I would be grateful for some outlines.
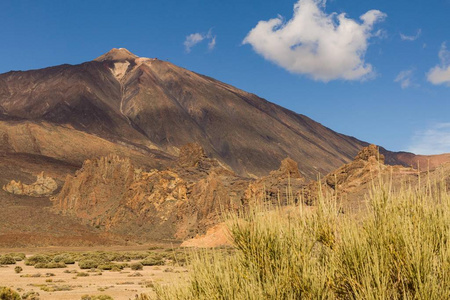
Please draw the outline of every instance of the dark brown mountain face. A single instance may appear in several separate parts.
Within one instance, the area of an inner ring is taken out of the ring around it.
[[[298,162],[303,175],[312,178],[319,172],[326,173],[350,160],[365,143],[330,130],[302,115],[297,114],[250,94],[215,80],[178,67],[170,63],[154,59],[140,58],[123,49],[114,49],[93,61],[74,66],[64,65],[44,69],[21,72],[11,72],[0,75],[0,119],[3,126],[15,127],[29,124],[36,127],[49,126],[63,127],[67,134],[80,132],[112,144],[161,159],[162,163],[170,163],[179,152],[179,148],[188,142],[196,142],[204,148],[208,156],[218,159],[224,165],[243,176],[261,176],[277,168],[283,158],[290,157]],[[79,148],[80,144],[69,144],[63,158],[47,153],[51,157],[71,162],[71,148]],[[50,141],[38,141],[36,147],[44,151],[53,147]],[[2,148],[11,148],[7,141],[15,138],[8,133],[4,136]],[[16,146],[11,152],[31,152]],[[82,147],[90,148],[89,143],[82,143]]]
[[[335,132],[306,117],[283,108],[258,97],[208,77],[203,76],[157,59],[140,58],[125,49],[113,49],[93,61],[77,65],[63,65],[44,69],[21,72],[11,72],[0,75],[0,133],[4,136],[0,141],[0,148],[9,153],[23,153],[42,155],[79,165],[86,159],[106,155],[110,152],[128,157],[137,162],[152,167],[170,165],[178,155],[180,147],[191,142],[196,142],[204,148],[208,156],[216,159],[225,166],[242,176],[255,177],[267,174],[278,167],[283,158],[289,157],[298,163],[301,174],[309,178],[315,178],[319,172],[325,174],[350,161],[366,143]],[[402,163],[393,153],[387,162]],[[55,144],[64,138],[64,147],[55,148]],[[19,140],[18,135],[26,134],[27,139]],[[50,130],[53,138],[43,138]],[[412,161],[408,155],[408,165]],[[98,147],[102,153],[96,153]]]

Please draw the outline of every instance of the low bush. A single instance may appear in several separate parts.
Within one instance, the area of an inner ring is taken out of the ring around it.
[[[30,291],[25,293],[22,295],[22,300],[40,300],[40,294],[34,291]]]
[[[139,263],[134,263],[130,265],[131,270],[137,271],[138,270],[142,270],[143,268],[143,264]]]
[[[75,262],[74,258],[71,256],[67,254],[61,254],[53,257],[53,262],[59,263],[60,262],[61,262],[67,265],[68,264],[74,264]]]
[[[79,261],[78,266],[79,264],[80,269],[87,269],[98,268],[98,266],[102,263],[96,260],[82,260],[84,261]]]
[[[0,300],[21,300],[21,298],[19,294],[15,291],[10,288],[6,287],[0,287]]]
[[[27,256],[23,253],[10,253],[7,255],[12,257],[17,261],[21,261],[25,259],[26,257]]]
[[[38,263],[48,263],[53,260],[47,255],[37,254],[25,259],[25,265],[32,266],[33,266]]]
[[[23,268],[19,266],[16,266],[14,269],[16,273],[21,273],[23,270]]]
[[[12,257],[8,255],[3,255],[5,256],[0,256],[0,265],[9,265],[16,264],[16,260]]]
[[[62,268],[66,268],[66,264],[63,262],[55,262],[51,261],[53,262],[42,263],[38,263],[34,264],[34,267],[38,269],[47,269]]]
[[[164,260],[162,258],[158,257],[148,257],[141,261],[141,264],[144,266],[151,266],[164,265]]]

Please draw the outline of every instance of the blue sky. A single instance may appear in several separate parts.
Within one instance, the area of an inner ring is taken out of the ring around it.
[[[36,1],[2,0],[0,4],[0,31],[2,38],[0,72],[34,69],[66,63],[75,64],[91,60],[115,47],[123,47],[140,56],[158,58],[218,79],[309,117],[336,131],[395,150],[407,150],[426,154],[450,152],[450,51],[450,7],[450,0],[369,1],[349,0],[302,0],[276,1],[257,0],[238,1],[234,0],[124,1],[89,0],[67,1]]]

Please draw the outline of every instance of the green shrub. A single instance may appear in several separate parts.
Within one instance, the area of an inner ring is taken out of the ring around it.
[[[23,253],[9,253],[11,254],[7,254],[12,257],[17,261],[21,261],[25,259],[26,257],[27,256]]]
[[[53,257],[53,262],[57,262],[56,263],[62,262],[67,265],[68,264],[74,264],[75,262],[74,258],[72,256],[65,254],[61,254],[63,255],[57,255]]]
[[[66,268],[66,266],[64,262],[50,262],[46,263],[36,263],[34,266],[35,268],[40,269],[45,269],[62,268]]]
[[[23,270],[23,268],[19,266],[16,266],[14,270],[15,270],[16,273],[21,273]]]
[[[44,255],[39,254],[35,255],[34,255],[26,259],[25,260],[25,265],[32,266],[33,266],[38,263],[48,263],[52,260],[48,255]]]
[[[40,300],[39,293],[32,291],[31,291],[24,293],[22,296],[22,300]]]
[[[22,300],[40,300],[39,293],[32,291],[31,291],[24,293],[22,296]]]
[[[64,255],[57,255],[53,257],[53,262],[56,262],[57,263],[62,261],[67,257]]]
[[[115,267],[116,267],[118,266],[112,263],[108,263],[110,264],[103,264],[98,266],[98,269],[103,270],[110,270],[114,268]]]
[[[12,257],[8,255],[3,255],[5,256],[0,256],[0,265],[9,265],[16,264],[16,260]]]
[[[164,260],[162,258],[156,257],[148,257],[141,261],[141,264],[144,266],[151,266],[164,265]]]
[[[6,287],[0,287],[0,300],[20,300],[21,298],[19,294],[10,288]]]
[[[82,269],[87,269],[98,268],[98,267],[100,264],[100,262],[95,260],[82,260],[84,261],[80,261],[78,264],[81,270]]]
[[[125,255],[127,257],[131,260],[138,260],[146,258],[148,256],[148,252],[126,252]]]
[[[143,269],[143,265],[140,263],[134,263],[130,265],[131,270],[136,270],[134,271],[138,270],[142,270]]]
[[[73,286],[65,285],[57,285],[51,284],[47,285],[43,284],[45,285],[39,285],[40,289],[47,292],[52,292],[65,291],[69,291],[73,290]]]
[[[67,257],[65,258],[64,258],[62,262],[66,264],[66,265],[71,264],[69,265],[74,264],[75,264],[75,260],[71,257]]]

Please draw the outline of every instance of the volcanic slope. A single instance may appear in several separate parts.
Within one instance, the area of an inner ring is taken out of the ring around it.
[[[315,179],[318,173],[325,174],[350,161],[366,143],[351,137],[337,133],[306,117],[278,106],[254,95],[208,77],[187,70],[157,59],[141,58],[124,49],[114,49],[92,61],[76,65],[64,65],[29,71],[13,71],[0,75],[0,152],[39,155],[75,165],[80,167],[84,160],[104,156],[111,153],[130,158],[139,165],[159,168],[173,164],[181,146],[194,141],[204,148],[207,154],[241,176],[256,177],[268,174],[271,170],[276,169],[284,158],[289,157],[299,163],[300,172],[307,178]],[[396,164],[413,164],[415,155],[411,154],[399,154],[386,152],[387,163]]]
[[[77,65],[62,65],[38,70],[11,72],[0,75],[0,148],[3,153],[23,153],[42,155],[78,165],[87,159],[106,155],[104,150],[136,159],[142,164],[146,155],[150,158],[147,162],[157,168],[156,160],[162,165],[171,163],[182,145],[191,142],[199,143],[208,154],[238,174],[246,176],[261,176],[276,168],[284,158],[289,157],[298,162],[302,174],[314,179],[318,172],[326,173],[351,160],[365,143],[354,138],[337,133],[302,115],[297,114],[258,97],[208,77],[203,76],[158,59],[139,58],[125,49],[114,49],[92,61]],[[65,140],[64,147],[57,146],[60,139]],[[75,143],[70,143],[71,135],[76,136]],[[85,141],[80,152],[80,139]]]

